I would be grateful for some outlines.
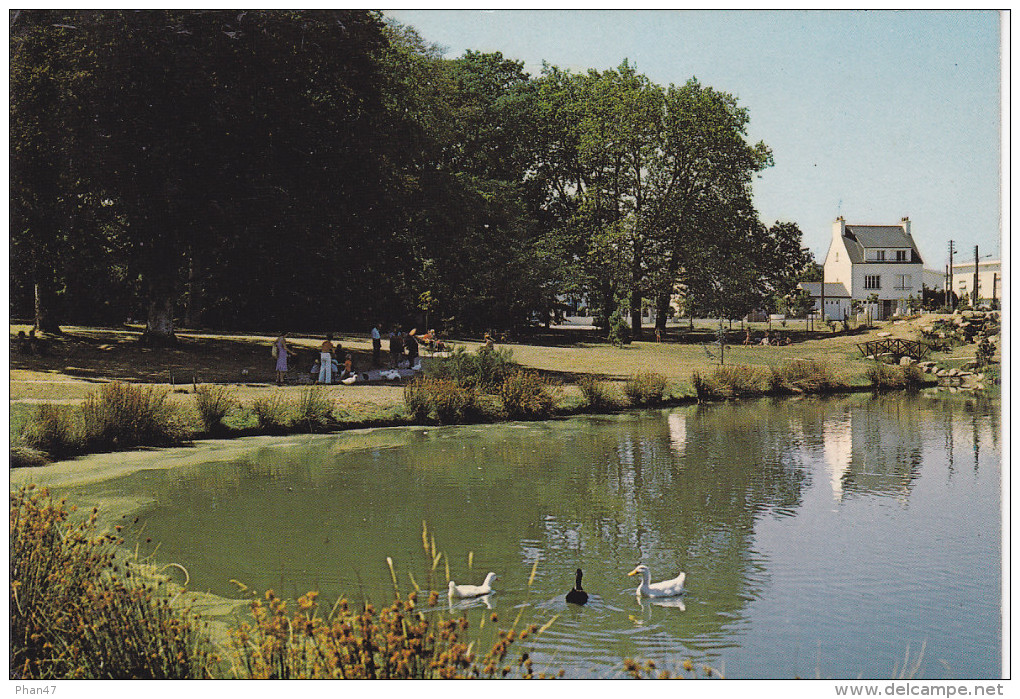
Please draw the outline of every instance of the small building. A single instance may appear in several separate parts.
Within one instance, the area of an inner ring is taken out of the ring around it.
[[[1001,260],[979,260],[978,265],[977,283],[978,283],[977,303],[990,302],[994,299],[1002,299],[1002,275]],[[973,301],[975,263],[972,261],[959,263],[952,266],[952,288],[961,299],[965,296]]]
[[[823,320],[842,321],[849,318],[852,310],[852,304],[850,295],[844,284],[840,282],[826,282],[824,299],[825,307]],[[801,282],[798,287],[810,292],[813,302],[812,313],[819,313],[821,309],[822,298],[821,293],[821,282]]]
[[[841,283],[847,291],[851,302],[866,302],[870,299],[877,300],[873,309],[874,318],[885,319],[897,314],[906,314],[910,297],[921,300],[924,275],[924,262],[912,237],[909,218],[905,217],[896,225],[848,224],[842,216],[833,223],[831,240],[824,264],[824,279],[826,283]]]

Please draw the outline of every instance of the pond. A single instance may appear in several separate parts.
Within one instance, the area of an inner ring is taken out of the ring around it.
[[[12,479],[51,483],[75,501],[138,517],[141,536],[158,544],[157,559],[187,567],[193,589],[238,599],[238,582],[292,598],[314,589],[324,598],[390,600],[394,589],[385,557],[391,557],[403,593],[415,584],[444,592],[448,578],[478,584],[490,569],[500,576],[490,597],[461,604],[474,623],[496,612],[501,624],[553,622],[545,632],[526,641],[537,670],[565,668],[570,677],[616,676],[625,657],[656,660],[660,667],[675,668],[686,658],[736,678],[985,678],[1001,676],[1001,483],[999,403],[959,398],[861,395],[831,399],[763,400],[534,423],[371,430],[332,435],[212,442],[190,449],[95,456],[72,463],[18,472]],[[639,561],[649,565],[656,580],[687,572],[687,593],[669,606],[637,600],[629,573]],[[591,599],[585,608],[564,603],[578,566]],[[436,563],[423,549],[423,521],[442,556]]]

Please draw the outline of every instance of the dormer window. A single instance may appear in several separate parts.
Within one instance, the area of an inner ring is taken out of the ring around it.
[[[885,260],[885,251],[883,250],[878,250],[876,253],[876,260],[881,262]]]
[[[896,250],[896,262],[903,262],[907,261],[907,251],[903,250]]]

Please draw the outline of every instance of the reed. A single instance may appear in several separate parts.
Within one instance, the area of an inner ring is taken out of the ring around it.
[[[592,410],[599,411],[615,407],[615,402],[611,395],[607,384],[589,375],[582,375],[578,380],[577,384],[581,392],[587,407]]]
[[[328,395],[325,389],[319,386],[313,386],[302,393],[297,405],[297,422],[310,431],[318,431],[326,428],[333,420],[333,401]]]
[[[144,678],[155,679],[179,679],[209,676],[213,657],[193,626],[188,612],[174,609],[163,586],[144,577],[136,561],[117,559],[116,547],[123,543],[120,526],[111,534],[96,533],[97,509],[73,524],[71,507],[30,486],[10,494],[10,671],[12,679],[40,680],[89,678],[98,679]]]
[[[223,420],[226,416],[238,403],[230,387],[223,385],[202,385],[195,388],[195,394],[200,418],[206,432],[211,433],[222,432],[224,428]]]
[[[252,401],[251,410],[255,417],[259,429],[268,432],[278,432],[283,430],[287,427],[288,413],[287,404],[281,392],[274,391],[268,396],[262,396]]]

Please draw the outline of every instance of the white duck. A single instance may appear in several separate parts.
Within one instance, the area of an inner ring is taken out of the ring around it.
[[[450,580],[448,595],[452,598],[463,598],[476,597],[492,593],[492,582],[498,578],[495,573],[489,571],[482,585],[457,585],[454,581]]]
[[[682,572],[674,579],[654,583],[650,582],[651,575],[649,569],[646,565],[640,564],[627,576],[642,575],[642,582],[636,590],[637,596],[654,597],[673,597],[683,594],[686,573]]]

